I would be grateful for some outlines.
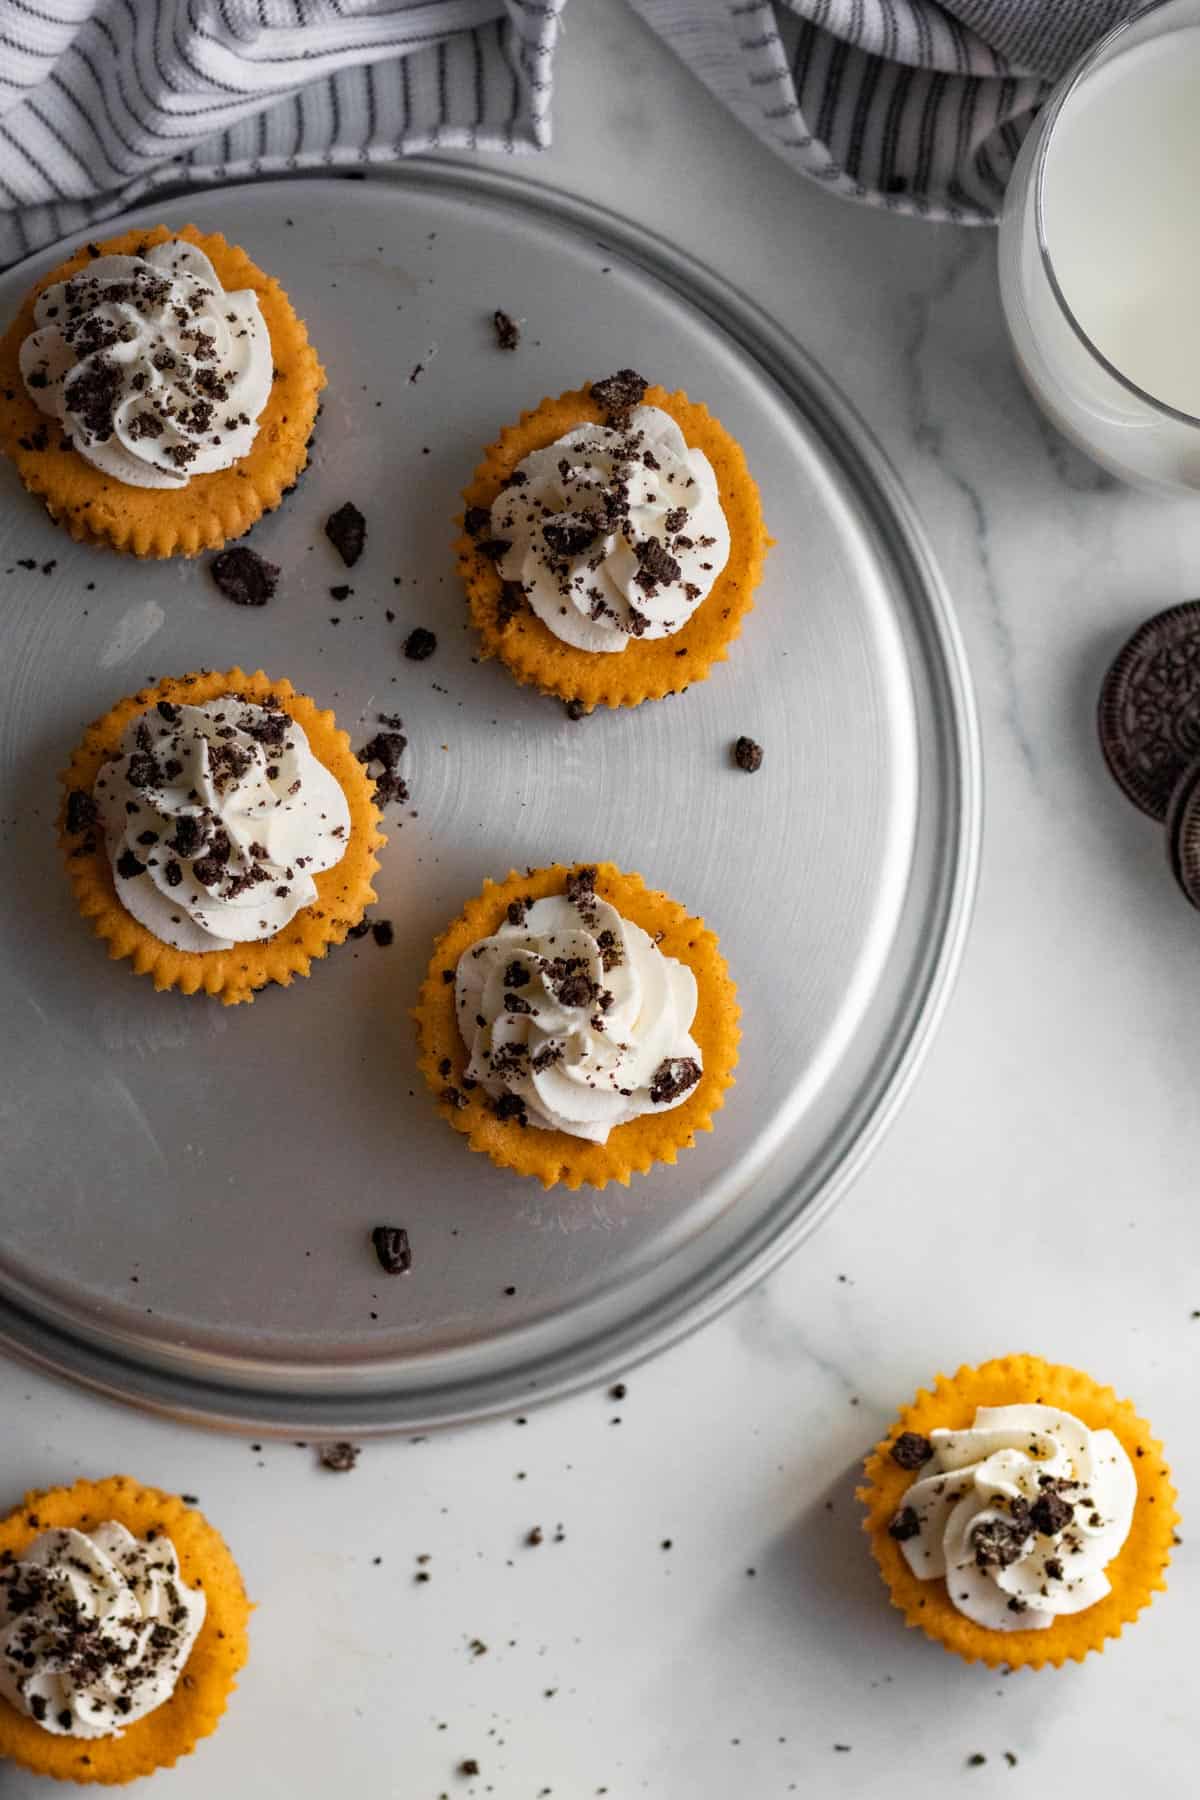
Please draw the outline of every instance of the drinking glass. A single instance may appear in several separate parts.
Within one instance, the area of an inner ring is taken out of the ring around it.
[[[1200,417],[1172,402],[1170,376],[1155,382],[1160,391],[1151,394],[1103,352],[1082,325],[1059,279],[1053,218],[1048,221],[1047,184],[1060,169],[1063,121],[1091,103],[1102,107],[1118,61],[1171,34],[1200,26],[1200,0],[1159,0],[1122,22],[1096,43],[1054,91],[1023,143],[1009,186],[999,234],[998,254],[1001,299],[1018,366],[1036,401],[1060,431],[1099,464],[1135,485],[1172,490],[1200,488]],[[1200,233],[1194,189],[1189,203],[1178,206],[1178,232]],[[1164,183],[1145,193],[1148,207],[1173,204]],[[1196,331],[1200,333],[1200,306],[1191,294]],[[1196,47],[1200,38],[1190,37],[1179,49]],[[1133,64],[1124,73],[1133,81]],[[1200,110],[1200,85],[1194,103]]]

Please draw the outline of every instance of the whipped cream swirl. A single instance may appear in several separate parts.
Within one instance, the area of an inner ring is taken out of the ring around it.
[[[200,705],[161,703],[129,724],[117,756],[102,765],[92,792],[104,829],[117,895],[124,908],[162,942],[184,951],[208,952],[271,938],[318,895],[312,876],[339,863],[349,842],[350,810],[342,785],[311,752],[304,729],[283,710],[227,695]]]
[[[170,489],[186,486],[190,476],[228,468],[249,452],[273,383],[273,361],[269,334],[254,290],[224,291],[205,252],[187,241],[170,239],[138,255],[99,256],[76,274],[47,288],[35,302],[35,330],[21,343],[20,366],[26,388],[41,412],[60,421],[75,450],[100,471],[131,487]]]
[[[524,458],[491,507],[489,551],[497,557],[501,577],[520,586],[536,614],[561,641],[587,651],[621,652],[632,637],[661,639],[681,630],[707,595],[728,561],[730,537],[714,470],[704,451],[688,446],[676,421],[658,407],[638,405],[620,427],[586,424]]]
[[[12,1564],[0,1569],[0,1696],[52,1734],[91,1739],[121,1736],[125,1728],[169,1700],[204,1622],[206,1595],[183,1584],[175,1547],[166,1535],[139,1541],[120,1523],[108,1521],[85,1533],[70,1528],[45,1531]]]
[[[702,1075],[702,1052],[689,1033],[697,1006],[697,983],[691,968],[662,954],[650,936],[594,893],[595,870],[584,870],[568,878],[567,894],[511,904],[507,924],[463,953],[456,972],[456,1006],[460,1031],[472,1054],[465,1074],[496,1100],[498,1115],[603,1144],[613,1128],[647,1113],[670,1110],[685,1099]]]
[[[983,1627],[997,1631],[1047,1629],[1056,1616],[1081,1612],[1110,1593],[1105,1568],[1119,1552],[1129,1532],[1137,1495],[1136,1478],[1128,1455],[1110,1429],[1091,1430],[1071,1414],[1044,1404],[978,1408],[971,1428],[961,1431],[933,1430],[927,1441],[908,1433],[927,1470],[909,1489],[889,1528],[914,1574],[925,1580],[945,1576],[948,1596],[956,1609]]]

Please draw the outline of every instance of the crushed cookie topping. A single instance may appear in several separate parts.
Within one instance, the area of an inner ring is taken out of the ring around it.
[[[381,806],[407,803],[410,797],[408,783],[399,773],[400,761],[407,747],[408,740],[401,729],[402,721],[394,715],[379,715],[379,723],[386,728],[377,732],[357,753],[358,760],[365,765],[375,784],[375,798]]]
[[[317,896],[313,876],[342,860],[351,818],[342,785],[314,758],[302,729],[270,694],[263,705],[232,694],[198,705],[161,701],[129,726],[119,751],[102,767],[92,796],[68,804],[68,824],[89,818],[83,802],[90,799],[95,824],[103,823],[123,906],[162,941],[194,952],[272,937]]]
[[[701,1077],[700,1053],[689,1034],[696,1002],[694,982],[677,962],[663,956],[649,936],[617,912],[599,893],[599,869],[585,864],[566,873],[561,893],[535,901],[523,896],[509,902],[498,931],[465,950],[457,967],[455,1004],[461,1032],[470,1054],[462,1089],[481,1084],[495,1118],[519,1128],[553,1128],[604,1143],[611,1127],[652,1109],[681,1104]],[[655,1062],[640,1046],[646,1031],[665,1027],[666,1039],[679,1053]],[[656,998],[654,1025],[641,1014],[646,982]],[[666,971],[651,970],[649,958],[665,961]]]
[[[607,425],[620,430],[627,425],[632,411],[641,403],[649,385],[645,379],[632,369],[624,368],[613,375],[591,383],[591,396],[603,412]]]
[[[98,255],[76,274],[45,289],[35,304],[35,328],[20,347],[21,376],[40,410],[61,421],[72,448],[109,477],[136,487],[169,488],[184,486],[191,475],[229,468],[249,452],[272,384],[269,334],[253,289],[225,294],[206,255],[195,245],[177,240],[147,249],[144,255]]]
[[[721,573],[729,553],[729,534],[715,473],[702,451],[688,446],[676,421],[662,408],[641,406],[647,383],[627,369],[591,387],[605,423],[578,425],[552,444],[531,452],[510,476],[489,509],[470,507],[463,520],[478,557],[495,562],[500,576],[496,621],[503,628],[527,603],[550,630],[564,642],[586,650],[622,651],[631,639],[666,637],[682,629]]]
[[[891,1462],[916,1476],[902,1498],[903,1532],[890,1528],[912,1573],[924,1581],[944,1577],[952,1606],[978,1625],[994,1630],[1046,1630],[1060,1613],[1083,1611],[1110,1591],[1104,1569],[1121,1549],[1137,1503],[1137,1485],[1128,1456],[1111,1430],[1091,1431],[1078,1419],[1039,1402],[977,1409],[973,1424],[960,1430],[902,1431],[889,1447]]]
[[[90,1739],[110,1737],[170,1699],[205,1618],[204,1591],[184,1585],[173,1543],[162,1531],[149,1531],[141,1541],[119,1524],[109,1520],[84,1531],[64,1527],[47,1531],[0,1569],[0,1696],[51,1734]]]

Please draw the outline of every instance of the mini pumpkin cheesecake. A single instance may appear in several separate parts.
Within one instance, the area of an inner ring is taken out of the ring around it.
[[[629,706],[677,692],[705,678],[737,637],[761,576],[768,540],[755,483],[738,442],[702,404],[626,371],[543,401],[491,444],[466,491],[458,562],[485,656],[498,656],[518,680],[590,712],[596,705]]]
[[[120,1785],[170,1766],[217,1728],[247,1656],[249,1605],[237,1565],[222,1538],[200,1513],[177,1497],[119,1475],[29,1495],[0,1525],[0,1754],[34,1773],[82,1783]]]
[[[909,1625],[970,1662],[1036,1668],[1101,1651],[1163,1588],[1177,1521],[1176,1498],[1161,1446],[1131,1405],[1078,1370],[1015,1354],[937,1379],[931,1391],[921,1390],[868,1459],[859,1498],[866,1506],[865,1530],[893,1601]]]
[[[76,539],[147,557],[191,556],[241,536],[294,485],[305,466],[325,373],[282,286],[221,236],[159,226],[84,245],[36,285],[0,342],[0,444],[18,468],[23,483]]]
[[[665,894],[648,888],[640,876],[602,864],[548,867],[487,884],[438,940],[416,1011],[422,1070],[448,1122],[500,1167],[572,1188],[622,1182],[658,1163],[672,1164],[700,1131],[710,1130],[736,1068],[740,1009],[715,933]]]
[[[375,894],[370,883],[384,839],[372,781],[332,715],[282,681],[236,669],[167,679],[122,701],[89,728],[61,778],[60,841],[80,911],[116,958],[127,958],[160,989],[205,992],[231,1004],[249,1000],[269,982],[287,986],[358,924]]]

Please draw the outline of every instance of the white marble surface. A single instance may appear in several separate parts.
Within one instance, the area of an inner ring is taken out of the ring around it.
[[[252,1446],[136,1416],[9,1366],[0,1383],[5,1495],[120,1465],[166,1487],[194,1493],[230,1537],[257,1602],[252,1660],[221,1732],[160,1785],[181,1800],[224,1794],[261,1800],[436,1800],[439,1794],[725,1800],[729,1797],[1062,1794],[1180,1796],[1193,1791],[1200,1730],[1189,1616],[1198,1594],[1186,1514],[1200,1471],[1192,1372],[1200,1336],[1200,1213],[1195,1206],[1200,1040],[1200,925],[1173,887],[1156,834],[1110,785],[1095,748],[1092,712],[1100,673],[1126,629],[1156,607],[1194,594],[1200,562],[1200,508],[1119,491],[1056,441],[1034,416],[1006,355],[996,295],[993,239],[872,215],[800,185],[710,103],[617,0],[575,0],[562,56],[556,149],[526,172],[622,209],[707,258],[781,318],[845,386],[903,471],[939,554],[968,644],[982,714],[989,799],[975,932],[946,1022],[906,1111],[847,1203],[789,1265],[716,1325],[631,1377],[622,1403],[595,1392],[528,1416],[427,1441],[370,1444],[353,1476],[326,1475],[292,1445]],[[1084,1666],[1005,1679],[961,1665],[903,1629],[866,1557],[851,1496],[856,1461],[911,1389],[938,1369],[1016,1348],[1079,1363],[1136,1398],[1170,1447],[1185,1514],[1169,1593],[1124,1641]],[[35,1800],[44,1783],[0,1774],[4,1800]],[[464,1757],[479,1758],[478,1780],[455,1774]]]

